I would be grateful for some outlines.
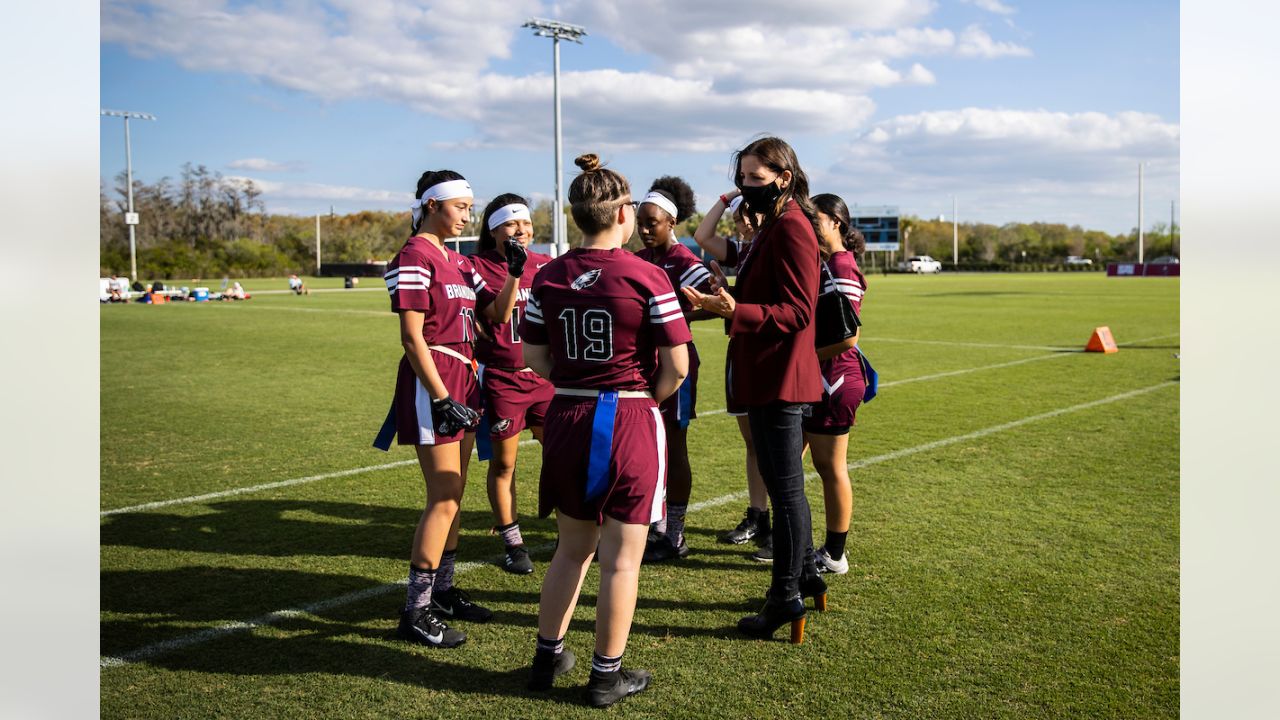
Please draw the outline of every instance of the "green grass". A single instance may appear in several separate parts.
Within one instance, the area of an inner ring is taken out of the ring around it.
[[[635,717],[1177,717],[1179,689],[1178,386],[1168,387],[869,465],[853,472],[855,503],[848,574],[831,580],[832,611],[811,617],[804,646],[741,640],[732,626],[768,585],[768,571],[714,537],[738,521],[746,502],[738,498],[699,509],[688,517],[692,556],[677,565],[646,567],[626,663],[654,671],[655,686],[613,710]],[[488,564],[460,573],[458,581],[497,614],[492,624],[467,626],[469,643],[454,651],[433,651],[389,639],[403,589],[377,589],[401,580],[423,495],[419,470],[411,464],[206,501],[102,517],[101,534],[101,653],[109,658],[227,624],[368,589],[363,598],[101,670],[103,717],[595,717],[580,701],[581,666],[543,697],[521,690],[533,643],[537,594],[555,532],[550,520],[521,519],[539,571],[519,578]],[[102,307],[102,510],[412,459],[406,448],[385,455],[368,446],[386,410],[400,349],[385,294],[362,292],[263,296],[233,304]],[[864,346],[881,375],[882,395],[860,412],[848,455],[855,462],[1178,379],[1178,282],[1170,279],[1115,279],[1082,274],[870,277]],[[733,418],[715,413],[694,422],[690,436],[695,504],[744,490],[741,448]],[[490,561],[500,550],[483,490],[483,464],[473,463],[463,510],[462,561]],[[695,332],[703,362],[699,409],[723,408],[723,338],[716,323],[700,323]],[[590,656],[597,573],[590,571],[567,641],[583,661]],[[1097,325],[1109,325],[1120,343],[1144,341],[1111,356],[1055,351],[1081,348]],[[521,505],[532,509],[540,463],[536,445],[520,455]],[[820,483],[810,484],[818,543],[823,525]],[[1020,361],[1030,361],[910,383],[903,380]]]

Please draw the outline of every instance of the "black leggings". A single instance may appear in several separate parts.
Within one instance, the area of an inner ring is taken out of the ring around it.
[[[809,505],[804,492],[804,474],[802,456],[804,439],[801,425],[805,404],[779,403],[749,407],[747,413],[760,471],[774,510],[773,529],[774,558],[770,594],[777,599],[786,600],[798,595],[798,585],[806,557],[812,547],[812,522]]]

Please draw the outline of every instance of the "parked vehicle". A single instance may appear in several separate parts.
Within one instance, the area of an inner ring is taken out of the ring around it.
[[[942,269],[942,263],[929,256],[914,256],[906,259],[899,263],[898,269],[902,271],[916,273],[939,273]]]
[[[1092,265],[1093,263],[1092,259],[1080,256],[1067,256],[1065,263],[1067,265]]]

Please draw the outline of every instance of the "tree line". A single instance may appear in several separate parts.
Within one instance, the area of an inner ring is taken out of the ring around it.
[[[315,273],[315,218],[267,213],[259,188],[250,181],[228,178],[204,166],[186,163],[176,179],[165,177],[151,184],[134,179],[134,205],[141,221],[135,228],[139,274],[147,280],[227,276],[257,277]],[[1137,230],[1118,235],[1055,223],[961,224],[959,228],[960,265],[997,269],[1022,263],[1060,263],[1068,254],[1093,258],[1096,264],[1137,257]],[[387,261],[395,254],[410,232],[410,214],[405,212],[367,211],[321,217],[322,259],[327,262]],[[104,275],[129,273],[128,227],[124,223],[127,189],[124,173],[115,178],[110,197],[104,187],[100,192],[100,270]],[[948,222],[905,216],[901,220],[901,256],[926,254],[948,263],[952,256],[952,225]],[[1145,255],[1173,254],[1178,229],[1158,222],[1145,236]],[[544,243],[551,239],[553,206],[545,199],[531,208],[535,238]],[[567,239],[571,247],[581,244],[582,234],[570,218],[566,218]],[[691,236],[704,215],[696,214],[681,225],[682,236]],[[478,207],[465,234],[478,234],[480,211]],[[726,216],[718,228],[725,235],[732,229]],[[632,250],[639,247],[638,238],[631,238]]]

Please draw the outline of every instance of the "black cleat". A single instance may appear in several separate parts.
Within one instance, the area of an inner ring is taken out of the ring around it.
[[[644,670],[632,670],[623,668],[614,672],[602,673],[592,670],[586,689],[589,705],[600,708],[607,707],[626,697],[644,691],[651,683],[651,674]]]
[[[757,562],[768,564],[772,564],[774,559],[773,550],[772,538],[770,534],[755,552],[750,555],[751,559]]]
[[[397,635],[405,640],[430,647],[445,648],[453,648],[465,642],[467,638],[466,634],[458,630],[450,628],[427,608],[402,610]]]
[[[489,621],[493,615],[492,611],[472,602],[467,593],[456,586],[443,591],[437,591],[433,594],[431,605],[434,613],[453,620],[483,623]]]
[[[507,546],[503,567],[509,573],[522,575],[532,573],[534,569],[528,550],[523,545]]]
[[[561,653],[541,652],[536,653],[533,662],[527,687],[530,691],[544,691],[551,688],[555,678],[565,674],[571,670],[576,664],[576,658],[570,649],[564,648]]]
[[[661,562],[686,557],[690,552],[690,548],[682,535],[679,546],[675,546],[667,536],[663,535],[647,547],[642,558],[643,563]]]
[[[768,534],[769,526],[769,510],[761,511],[749,506],[742,521],[733,529],[721,535],[719,540],[724,543],[739,545],[744,544],[754,539],[763,532]]]

